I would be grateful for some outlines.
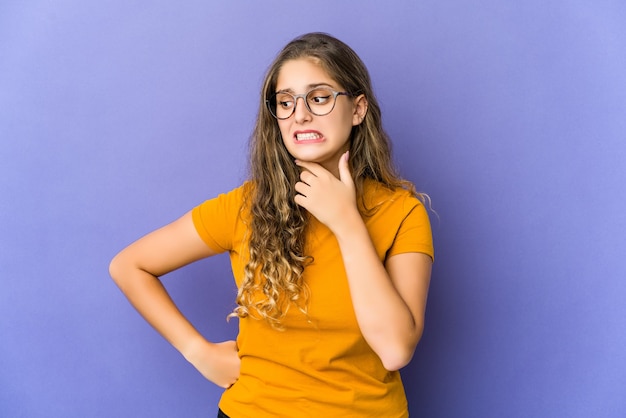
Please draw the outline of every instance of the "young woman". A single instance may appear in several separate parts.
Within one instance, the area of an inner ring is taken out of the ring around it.
[[[398,370],[409,362],[422,333],[433,253],[430,225],[424,206],[410,183],[397,176],[392,167],[389,139],[382,128],[380,112],[365,65],[350,47],[329,35],[311,32],[292,41],[280,52],[266,75],[250,152],[250,179],[240,187],[201,204],[172,223],[145,236],[120,252],[111,262],[111,276],[138,311],[209,380],[224,388],[218,416],[235,418],[290,417],[408,417],[407,402]],[[237,306],[231,315],[239,318],[238,341],[208,342],[178,310],[157,277],[202,258],[228,251],[238,289]]]

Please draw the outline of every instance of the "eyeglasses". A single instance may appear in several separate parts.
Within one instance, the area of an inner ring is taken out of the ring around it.
[[[276,118],[280,120],[288,119],[295,111],[298,99],[302,98],[308,111],[314,115],[319,116],[323,116],[329,114],[335,107],[337,96],[341,95],[352,96],[350,92],[338,92],[329,88],[321,87],[317,87],[304,94],[293,95],[291,93],[280,91],[272,95],[270,99],[266,100],[266,104],[271,114]]]

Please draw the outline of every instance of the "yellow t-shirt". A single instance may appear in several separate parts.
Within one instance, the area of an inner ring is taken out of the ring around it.
[[[388,372],[362,336],[355,317],[339,246],[330,230],[313,218],[306,240],[307,255],[312,255],[315,261],[304,270],[304,278],[310,289],[308,318],[296,308],[290,309],[282,323],[286,329],[282,331],[273,329],[264,321],[249,317],[240,319],[237,341],[241,363],[241,372],[238,381],[223,393],[219,407],[232,418],[297,417],[371,417],[400,418],[408,416],[407,403],[399,372]],[[419,252],[433,256],[431,230],[426,210],[419,200],[403,190],[391,191],[371,181],[366,183],[365,194],[368,205],[380,204],[374,215],[364,219],[380,260],[400,253]],[[229,252],[235,281],[240,287],[248,254],[246,213],[240,211],[244,194],[249,191],[250,183],[206,202],[193,209],[193,222],[200,236],[214,251]]]

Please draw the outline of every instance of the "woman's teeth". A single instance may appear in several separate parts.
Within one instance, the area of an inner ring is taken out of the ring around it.
[[[321,135],[317,133],[302,133],[296,135],[296,139],[299,141],[313,140],[321,138]]]

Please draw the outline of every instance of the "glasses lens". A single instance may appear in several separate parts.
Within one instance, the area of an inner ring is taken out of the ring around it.
[[[307,106],[312,113],[318,116],[323,116],[329,113],[333,110],[335,103],[336,97],[332,90],[325,88],[318,88],[311,91],[307,94],[306,99]]]
[[[347,93],[336,93],[332,90],[328,88],[317,88],[308,92],[304,98],[303,95],[295,95],[285,92],[279,92],[275,94],[267,101],[270,112],[278,119],[287,119],[292,115],[296,106],[298,98],[303,97],[307,108],[312,114],[319,116],[324,116],[331,112],[334,108],[337,95]]]
[[[285,119],[289,117],[292,113],[295,105],[295,101],[293,96],[289,93],[279,92],[270,100],[270,110],[274,116],[280,119]]]

